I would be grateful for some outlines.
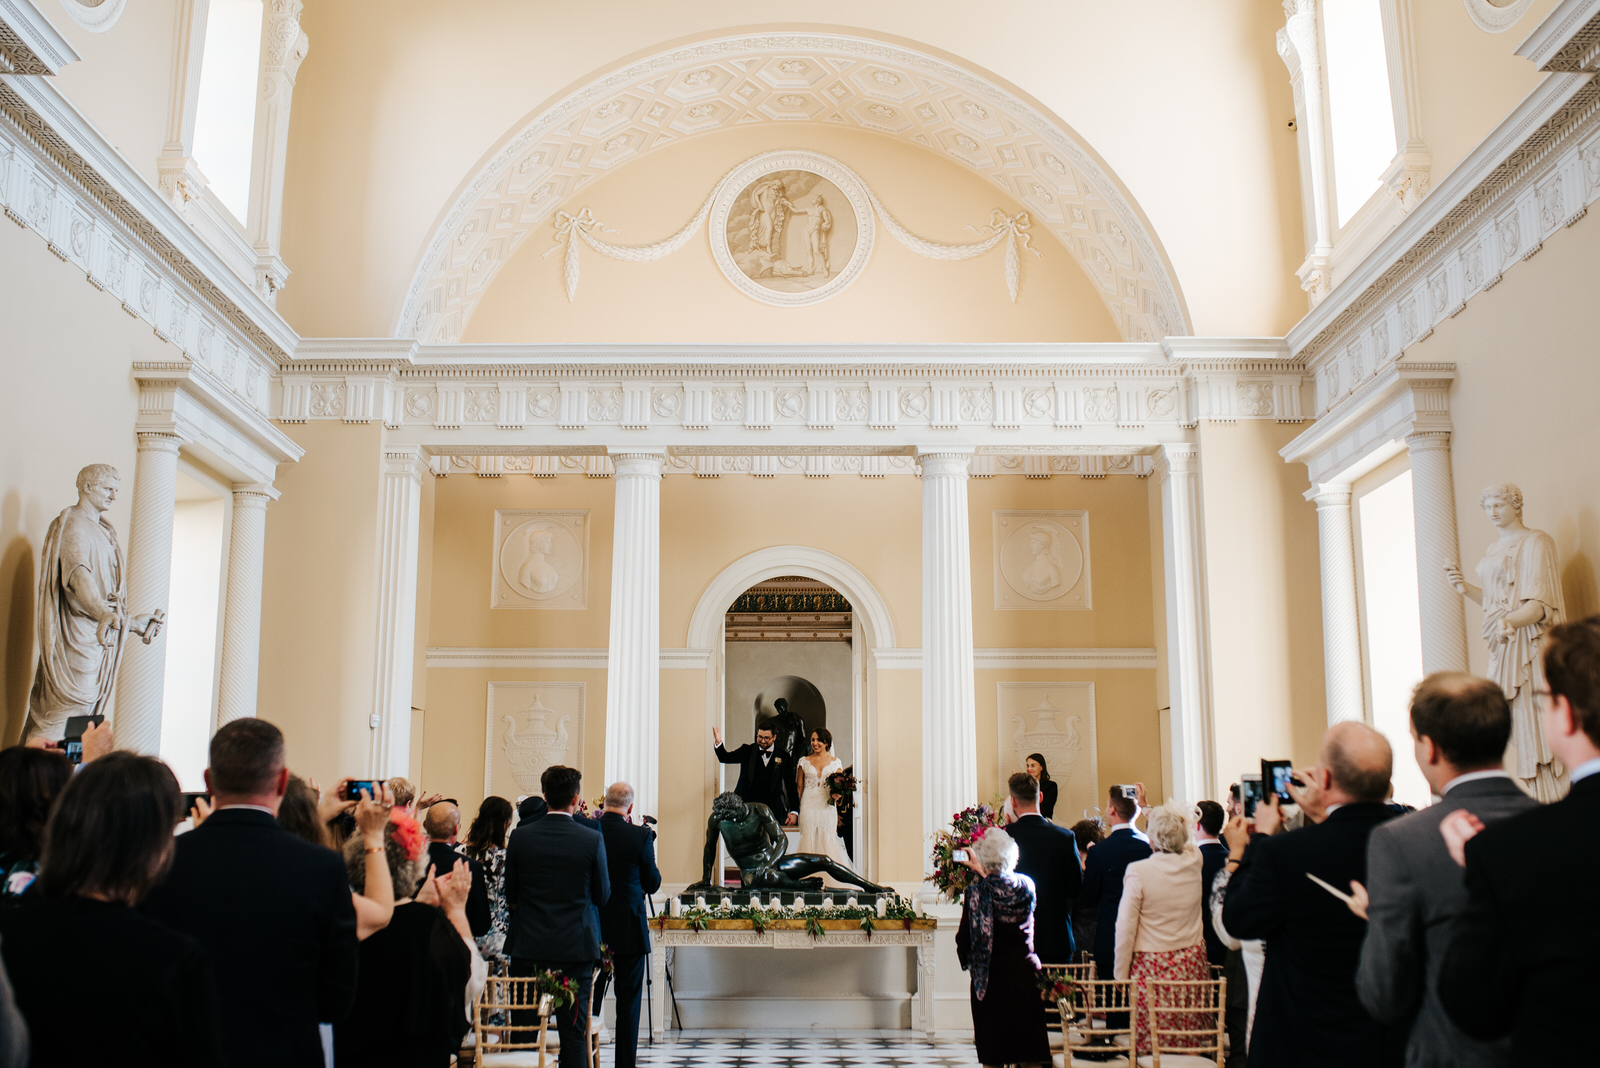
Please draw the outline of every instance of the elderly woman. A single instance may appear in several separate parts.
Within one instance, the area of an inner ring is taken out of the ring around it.
[[[1033,947],[1035,888],[1030,878],[1014,873],[1019,853],[1016,843],[1006,832],[994,827],[972,844],[967,864],[978,876],[969,884],[956,944],[961,965],[971,976],[971,1003],[977,1057],[984,1066],[1016,1064],[1023,1068],[1051,1063],[1043,1003],[1036,981],[1042,967]]]
[[[1151,1050],[1148,983],[1152,980],[1207,980],[1209,975],[1201,913],[1202,857],[1192,840],[1189,808],[1171,801],[1148,812],[1148,834],[1153,856],[1127,866],[1116,924],[1114,977],[1119,980],[1133,979],[1137,1045],[1141,1054]],[[1191,1026],[1179,1017],[1169,1016],[1162,1023],[1176,1027]]]
[[[470,869],[463,859],[450,874],[428,879],[417,896],[397,899],[389,925],[361,943],[359,975],[355,1003],[348,1017],[334,1027],[335,1063],[342,1068],[447,1068],[468,1028],[465,1000],[475,967],[482,969],[464,912],[471,881]],[[402,807],[392,809],[382,847],[368,847],[361,836],[352,837],[344,851],[348,875],[354,892],[365,890],[367,849],[383,851],[393,887],[415,887],[423,882],[426,840],[414,817]]]

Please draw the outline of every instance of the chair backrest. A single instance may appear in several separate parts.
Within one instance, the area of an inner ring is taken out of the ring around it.
[[[536,987],[537,978],[489,975],[482,994],[474,1006],[473,1024],[476,1048],[482,1055],[524,1050],[536,1050],[543,1054],[546,1047],[547,1032],[553,1017],[551,996],[547,994],[541,995]]]
[[[1225,1052],[1224,1043],[1226,998],[1226,979],[1216,978],[1208,980],[1148,980],[1148,1007],[1154,1065],[1159,1068],[1162,1053],[1180,1053],[1190,1056],[1213,1056],[1219,1068],[1223,1068]]]
[[[585,1018],[586,1024],[586,1051],[591,1068],[600,1068],[600,1056],[601,1034],[596,1019],[595,1002],[599,987],[598,981],[601,970],[598,966],[592,971],[589,1004]]]
[[[1106,1051],[1126,1055],[1127,1066],[1133,1068],[1137,1051],[1133,1036],[1133,983],[1128,980],[1074,979],[1071,995],[1062,1001],[1063,1027],[1069,1033],[1068,1046],[1080,1048],[1090,1044],[1106,1047]]]
[[[1077,982],[1085,980],[1092,980],[1096,978],[1094,962],[1086,963],[1054,964],[1043,965],[1042,971],[1053,980]]]

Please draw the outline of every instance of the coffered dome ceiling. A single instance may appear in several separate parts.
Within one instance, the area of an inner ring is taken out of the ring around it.
[[[592,181],[659,148],[707,133],[755,124],[795,125],[790,141],[797,147],[805,143],[804,123],[837,124],[909,142],[980,174],[1031,214],[1035,228],[1052,232],[1085,271],[1126,341],[1146,341],[1192,333],[1183,299],[1162,247],[1129,193],[1099,157],[1064,124],[991,76],[934,55],[863,37],[816,33],[739,35],[672,49],[603,74],[512,130],[462,185],[424,248],[393,333],[440,344],[458,341],[498,270],[530,236],[550,236],[550,221]]]

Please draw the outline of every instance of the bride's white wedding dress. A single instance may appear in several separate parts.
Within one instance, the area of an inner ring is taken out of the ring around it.
[[[826,780],[828,776],[843,769],[841,761],[835,757],[819,772],[810,759],[802,759],[801,764],[805,787],[800,800],[799,817],[799,852],[822,854],[829,857],[845,867],[853,869],[842,839],[837,830],[838,812],[830,802]],[[824,884],[828,886],[843,886],[825,875]]]

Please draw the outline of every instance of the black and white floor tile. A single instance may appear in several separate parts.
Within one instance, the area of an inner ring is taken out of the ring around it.
[[[978,1068],[970,1036],[939,1040],[931,1045],[917,1033],[902,1031],[835,1031],[817,1029],[789,1031],[681,1031],[651,1048],[641,1042],[638,1059],[639,1068]],[[606,1064],[606,1051],[602,1051],[602,1064]]]

